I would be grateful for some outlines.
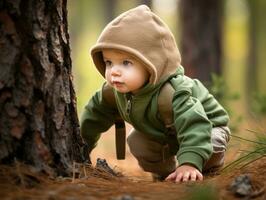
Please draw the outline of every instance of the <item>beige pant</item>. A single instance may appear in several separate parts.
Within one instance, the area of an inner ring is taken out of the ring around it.
[[[144,134],[139,132],[134,129],[132,129],[130,134],[127,139],[128,146],[131,152],[138,161],[139,165],[145,171],[160,175],[164,177],[168,175],[175,170],[178,164],[175,155],[170,155],[168,145],[163,145],[157,142],[150,139]],[[213,146],[213,153],[211,157],[203,167],[203,171],[207,171],[212,169],[216,169],[222,166],[224,162],[224,154],[226,150],[226,147],[230,137],[230,131],[228,127],[216,127],[212,129],[211,138]]]

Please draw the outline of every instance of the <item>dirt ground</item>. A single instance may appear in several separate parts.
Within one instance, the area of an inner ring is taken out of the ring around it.
[[[254,188],[258,192],[253,198],[266,200],[265,188],[266,182],[266,158],[263,158],[240,170],[237,169],[224,173],[213,176],[207,176],[203,182],[183,184],[178,184],[166,182],[154,182],[147,176],[125,176],[117,177],[101,170],[97,170],[87,167],[84,172],[84,167],[80,168],[80,174],[81,178],[73,177],[66,178],[62,177],[51,178],[46,174],[34,171],[34,168],[18,163],[13,166],[0,165],[0,199],[46,199],[44,200],[64,199],[72,200],[77,199],[85,200],[103,199],[124,200],[159,199],[157,200],[168,199],[202,199],[206,200],[219,199],[239,199],[228,189],[235,178],[242,174],[247,174],[251,178],[251,182]],[[246,197],[242,199],[251,199],[251,197]],[[86,174],[81,175],[86,171]]]
[[[144,172],[138,167],[137,162],[132,156],[127,149],[126,154],[126,160],[122,161],[117,161],[115,155],[114,138],[112,134],[108,134],[101,139],[101,142],[92,153],[91,158],[93,162],[91,167],[85,167],[76,165],[75,170],[76,174],[75,178],[71,177],[52,177],[47,174],[35,171],[36,169],[18,162],[11,166],[0,165],[0,199],[9,200],[26,200],[30,199],[57,200],[96,200],[100,199],[115,200],[140,200],[144,199],[157,200],[174,200],[178,199],[187,200],[214,200],[255,199],[266,200],[266,156],[240,169],[236,168],[217,174],[205,176],[203,182],[177,184],[169,182],[153,182],[150,174]],[[247,196],[240,197],[235,195],[234,192],[229,189],[234,180],[241,175],[247,175],[250,179],[250,191]],[[245,144],[245,142],[234,139],[231,139],[226,158],[226,164],[230,163],[238,158],[242,150],[248,149],[241,144]],[[100,156],[106,159],[111,168],[120,173],[118,177],[106,172],[95,168],[95,160]]]

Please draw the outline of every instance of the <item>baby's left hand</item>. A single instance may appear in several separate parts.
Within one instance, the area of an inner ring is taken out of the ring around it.
[[[173,173],[169,174],[167,178],[164,180],[169,181],[171,181],[179,183],[181,182],[194,181],[198,180],[201,181],[203,180],[203,176],[201,172],[198,169],[191,165],[185,164],[176,168],[176,169]]]

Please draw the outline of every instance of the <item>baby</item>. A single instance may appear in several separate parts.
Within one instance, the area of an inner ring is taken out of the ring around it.
[[[180,54],[173,36],[166,24],[146,6],[141,5],[122,14],[109,23],[102,32],[96,44],[91,50],[92,58],[96,67],[106,80],[102,87],[90,100],[83,113],[81,121],[81,133],[89,147],[89,154],[96,145],[101,133],[109,129],[114,123],[118,115],[133,126],[127,141],[130,150],[143,170],[152,173],[154,179],[181,182],[203,180],[203,172],[219,169],[223,165],[226,148],[230,135],[228,126],[229,118],[227,112],[198,80],[190,78],[184,75],[184,68],[180,65],[181,59]],[[164,119],[162,112],[165,102],[169,101],[171,116],[169,121]],[[112,100],[105,94],[111,92],[113,96],[115,107],[110,104]]]

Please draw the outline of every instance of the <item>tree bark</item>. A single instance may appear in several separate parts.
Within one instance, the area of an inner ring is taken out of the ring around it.
[[[181,30],[181,34],[180,49],[182,57],[182,64],[185,68],[188,75],[194,78],[197,78],[208,84],[211,82],[211,73],[220,74],[221,72],[222,44],[222,37],[221,39],[223,16],[223,1],[221,0],[211,1],[213,0],[181,0],[179,3],[179,7]]]
[[[254,1],[248,1],[249,9],[250,9],[249,26],[249,52],[247,70],[246,76],[246,80],[249,80],[251,76],[252,77],[252,81],[246,81],[246,90],[248,102],[252,102],[251,101],[252,99],[252,95],[250,95],[250,91],[256,91],[257,89],[257,75],[256,77],[258,64],[257,57],[257,43],[256,30],[258,26],[257,23],[258,18],[257,14],[258,12],[258,8],[256,4],[258,2]],[[250,108],[250,103],[249,103],[248,107]]]
[[[144,4],[147,5],[150,9],[152,5],[152,0],[140,0],[141,4]]]
[[[113,21],[115,14],[115,12],[116,2],[117,4],[116,0],[107,0],[109,1],[104,1],[104,5],[105,13],[104,11],[105,17],[105,24],[108,24],[112,19]]]
[[[265,75],[266,70],[265,66],[266,60],[265,54],[266,48],[265,44],[266,42],[265,36],[266,32],[265,10],[266,6],[266,2],[262,0],[255,0],[253,1],[247,1],[249,8],[250,13],[249,14],[249,57],[246,77],[247,81],[247,94],[250,95],[250,91],[260,92],[261,94],[265,93],[266,86]],[[252,81],[249,80],[252,78]]]
[[[0,120],[0,162],[5,163],[12,162],[15,158],[21,160],[49,173],[66,174],[70,173],[70,168],[72,164],[73,160],[81,161],[81,157],[80,150],[83,144],[80,134],[79,125],[76,109],[76,99],[72,81],[70,52],[67,19],[66,0],[51,0],[47,1],[37,0],[1,0],[0,5]]]

